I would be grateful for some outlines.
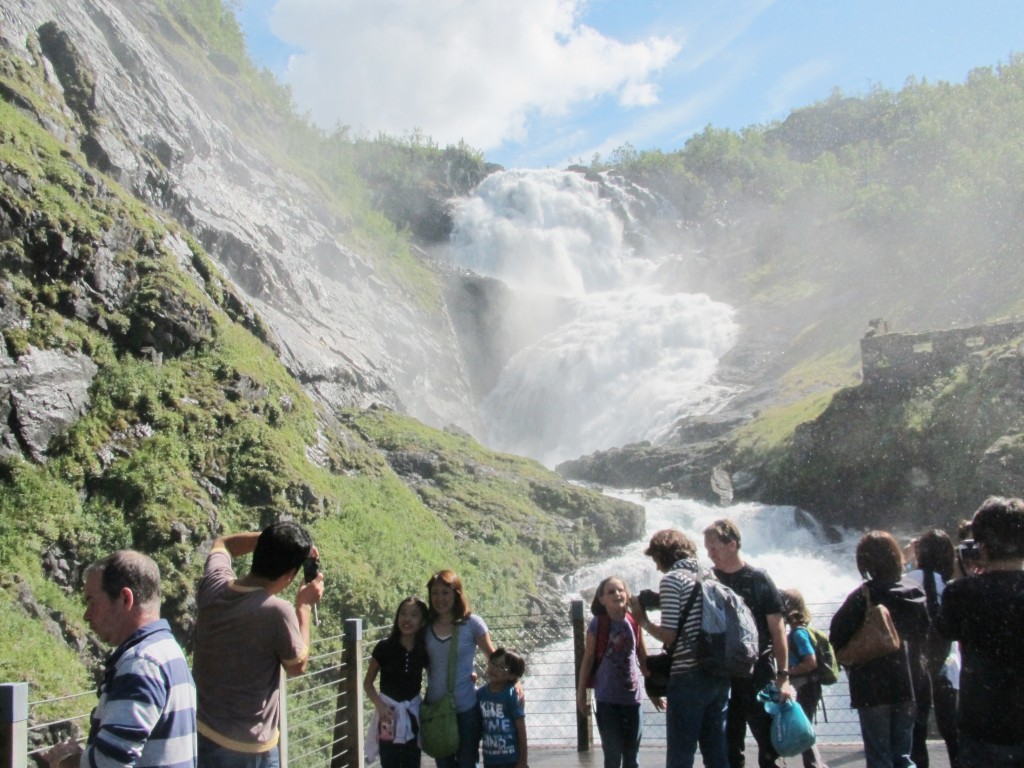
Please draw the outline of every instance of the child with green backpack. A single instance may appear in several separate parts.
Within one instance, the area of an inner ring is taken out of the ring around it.
[[[822,696],[822,684],[835,683],[834,655],[820,663],[813,632],[808,626],[810,615],[802,594],[793,588],[781,591],[785,619],[790,629],[788,637],[789,657],[789,680],[797,692],[797,701],[810,721]],[[804,768],[827,768],[816,745],[802,753]]]

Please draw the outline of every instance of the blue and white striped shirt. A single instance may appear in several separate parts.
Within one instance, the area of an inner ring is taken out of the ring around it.
[[[93,711],[87,745],[80,762],[81,768],[109,768],[129,766],[140,768],[195,768],[197,751],[195,687],[188,665],[165,620],[159,619],[134,632],[109,658],[98,705]]]

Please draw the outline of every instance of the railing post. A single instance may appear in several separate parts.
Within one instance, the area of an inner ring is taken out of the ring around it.
[[[288,724],[287,687],[288,675],[282,666],[280,673],[279,708],[280,717],[278,749],[280,768],[288,768]]]
[[[364,749],[362,684],[363,674],[362,619],[346,619],[343,638],[342,671],[338,690],[331,760],[331,768],[362,768]]]
[[[591,714],[591,697],[588,691],[586,714],[581,713],[575,705],[580,675],[580,669],[585,646],[586,630],[583,601],[576,599],[571,602],[571,620],[573,632],[574,650],[574,687],[572,699],[576,713],[577,731],[577,752],[590,752],[593,742],[593,724]]]
[[[0,768],[27,768],[28,737],[27,725],[28,713],[28,683],[2,683],[0,687]]]

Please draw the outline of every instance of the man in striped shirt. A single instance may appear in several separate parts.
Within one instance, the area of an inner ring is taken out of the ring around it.
[[[637,597],[631,598],[630,610],[646,632],[672,650],[671,674],[667,690],[666,735],[666,768],[693,768],[696,751],[699,746],[704,768],[728,768],[726,744],[726,717],[730,682],[728,678],[714,676],[701,668],[698,661],[697,642],[703,615],[702,591],[698,578],[714,578],[711,574],[701,569],[696,558],[696,543],[682,532],[674,529],[663,529],[653,535],[645,552],[663,575],[659,584],[661,618],[659,625],[652,622]]]
[[[123,549],[90,566],[85,572],[85,619],[99,638],[117,649],[107,658],[105,674],[99,690],[99,702],[91,716],[90,731],[84,751],[74,742],[58,745],[45,756],[52,765],[78,765],[91,768],[134,766],[141,768],[195,768],[197,751],[195,688],[187,662],[166,621],[160,618],[160,573],[154,560],[138,552]]]

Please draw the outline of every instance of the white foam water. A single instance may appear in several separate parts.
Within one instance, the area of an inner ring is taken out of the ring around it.
[[[534,457],[549,465],[590,452],[641,440],[656,440],[679,415],[714,412],[732,391],[709,383],[721,356],[734,344],[737,331],[732,308],[705,295],[667,291],[660,276],[664,267],[679,258],[674,254],[640,255],[626,241],[624,215],[628,221],[628,207],[622,201],[635,192],[619,189],[614,201],[580,174],[548,170],[516,170],[491,175],[455,211],[455,228],[450,251],[453,262],[504,282],[517,292],[517,305],[506,319],[504,331],[516,352],[508,362],[482,407],[490,447]],[[560,311],[543,314],[537,307],[550,307],[553,297],[560,302]]]

